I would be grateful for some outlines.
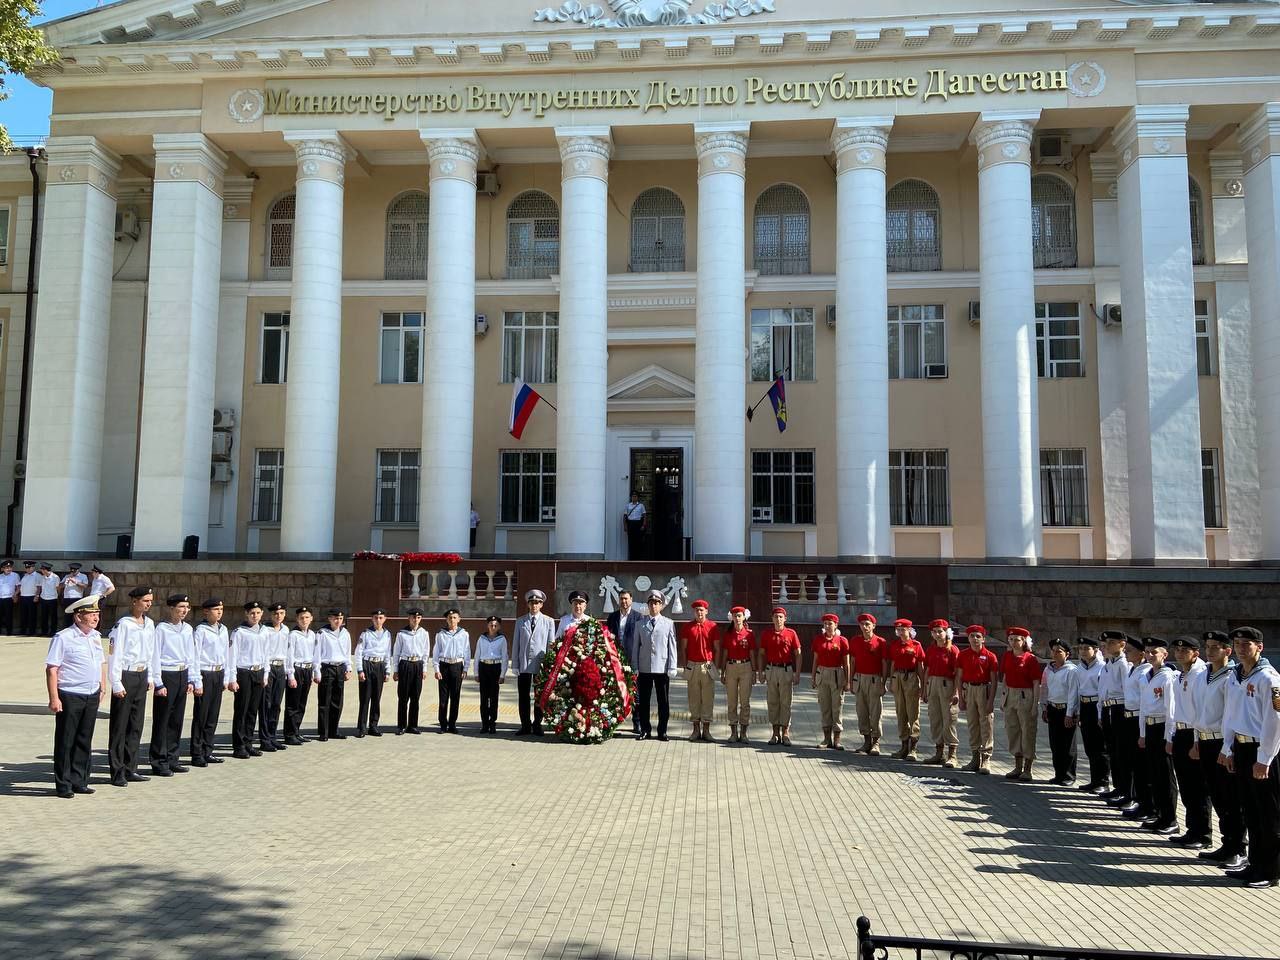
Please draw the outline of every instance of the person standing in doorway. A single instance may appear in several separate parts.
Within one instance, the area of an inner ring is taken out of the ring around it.
[[[644,533],[646,517],[646,508],[640,500],[638,492],[632,489],[628,504],[624,507],[623,516],[628,542],[628,559],[633,561],[645,559],[644,552]]]
[[[471,552],[475,551],[477,543],[478,532],[478,528],[480,521],[480,516],[475,507],[474,503],[471,503],[469,518],[469,544]]]

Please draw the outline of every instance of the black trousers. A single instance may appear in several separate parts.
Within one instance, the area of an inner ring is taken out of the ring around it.
[[[1066,706],[1058,707],[1051,704],[1046,706],[1049,741],[1055,775],[1055,779],[1075,780],[1077,770],[1077,756],[1075,740],[1075,727],[1066,727],[1067,710]]]
[[[39,635],[52,637],[59,630],[59,602],[56,598],[51,600],[41,599],[39,603],[40,615],[40,628]]]
[[[301,726],[313,680],[313,667],[295,667],[293,678],[297,686],[287,687],[285,692],[284,733],[287,738],[299,738],[301,734]]]
[[[456,730],[462,681],[463,663],[441,663],[439,667],[441,678],[438,682],[439,702],[439,726],[445,730]]]
[[[644,555],[644,533],[643,520],[625,520],[628,543],[628,559],[633,561],[646,559]]]
[[[8,598],[0,598],[0,635],[13,635],[15,600],[12,596]]]
[[[262,741],[273,743],[279,739],[279,728],[281,710],[285,697],[285,692],[288,688],[287,676],[283,665],[270,665],[267,669],[267,684],[263,691],[259,712],[259,736]]]
[[[1232,854],[1243,854],[1245,830],[1241,796],[1236,788],[1233,774],[1217,762],[1224,744],[1221,739],[1203,739],[1198,743],[1201,767],[1213,808],[1218,817],[1222,848]]]
[[[321,678],[318,691],[317,718],[318,735],[322,740],[337,735],[339,731],[339,723],[343,705],[346,668],[344,663],[324,663],[321,667]]]
[[[1127,795],[1145,811],[1153,811],[1152,806],[1149,767],[1138,744],[1141,727],[1139,717],[1124,716],[1121,731],[1121,750],[1124,757],[1124,762],[1129,771],[1131,785]]]
[[[162,671],[162,679],[166,692],[165,696],[154,695],[152,699],[152,732],[149,749],[149,759],[152,767],[163,770],[180,763],[179,749],[184,722],[187,693],[187,670],[175,671]]]
[[[241,754],[248,752],[251,747],[260,708],[263,691],[263,670],[237,669],[236,674],[237,690],[234,696],[232,737],[234,753]]]
[[[501,671],[501,664],[492,664],[480,663],[477,668],[478,680],[480,691],[480,715],[483,728],[487,729],[496,724],[498,708]]]
[[[21,634],[27,636],[33,636],[37,634],[38,620],[38,599],[33,596],[18,596],[18,607],[20,624],[19,629]]]
[[[1264,779],[1254,778],[1253,767],[1257,760],[1258,744],[1236,742],[1233,746],[1233,759],[1236,789],[1241,797],[1245,823],[1248,832],[1250,873],[1252,879],[1280,880],[1280,764],[1273,760]],[[1265,703],[1262,709],[1268,709],[1270,705]]]
[[[90,777],[92,738],[96,722],[99,693],[85,695],[72,693],[59,689],[58,694],[62,704],[62,711],[55,716],[55,731],[53,755],[55,787],[58,793],[66,793],[74,788],[87,786]]]
[[[419,721],[419,711],[423,677],[423,661],[410,661],[401,659],[397,667],[397,728],[401,730],[417,729]]]
[[[1110,766],[1102,720],[1099,716],[1097,701],[1090,703],[1081,702],[1079,722],[1082,743],[1089,762],[1090,772],[1090,783],[1095,786],[1106,785],[1110,780]]]
[[[1165,734],[1166,724],[1147,724],[1144,750],[1148,773],[1152,814],[1158,817],[1161,827],[1176,823],[1176,793],[1177,789],[1172,761],[1166,750]]]
[[[193,760],[206,760],[213,755],[216,734],[224,688],[224,675],[222,670],[202,671],[203,693],[193,697],[191,733],[191,755]]]
[[[109,726],[109,756],[110,768],[113,779],[123,777],[126,771],[136,772],[139,747],[144,724],[147,689],[147,671],[122,673],[122,682],[125,689],[123,698],[112,695]]]
[[[386,679],[386,664],[364,660],[359,667],[365,678],[359,682],[359,705],[357,727],[358,732],[363,732],[367,729],[377,729],[380,718],[380,705],[383,689]]]
[[[657,735],[662,737],[666,734],[669,716],[669,676],[665,673],[643,673],[639,674],[638,689],[640,704],[640,726],[642,735],[648,735],[652,733],[650,712],[652,699],[655,689],[657,694],[657,710],[658,716]]]
[[[534,675],[530,673],[520,673],[518,677],[518,688],[519,710],[522,731],[527,733],[536,728],[540,731],[543,720],[543,712],[532,691]],[[531,708],[532,710],[532,727],[531,724]]]
[[[1191,836],[1208,842],[1212,835],[1210,796],[1207,784],[1199,761],[1191,759],[1190,752],[1195,743],[1195,730],[1188,728],[1176,730],[1173,735],[1173,750],[1172,761],[1178,789],[1185,810],[1186,832]]]

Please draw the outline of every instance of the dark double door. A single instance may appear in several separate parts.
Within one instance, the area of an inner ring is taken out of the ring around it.
[[[638,493],[640,501],[644,504],[648,521],[637,559],[660,560],[682,560],[684,555],[683,484],[683,450],[679,448],[632,448],[630,452],[630,467],[631,487]]]

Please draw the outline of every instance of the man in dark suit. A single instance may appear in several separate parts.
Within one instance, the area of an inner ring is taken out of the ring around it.
[[[637,628],[642,616],[641,612],[633,607],[631,592],[624,590],[619,595],[619,609],[610,614],[607,619],[607,627],[619,647],[625,654],[628,662],[635,668],[638,640]],[[633,731],[637,734],[641,733],[638,711],[632,710]]]

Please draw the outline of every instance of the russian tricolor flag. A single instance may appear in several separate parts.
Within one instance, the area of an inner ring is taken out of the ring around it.
[[[543,399],[540,394],[518,377],[513,383],[513,393],[509,421],[509,432],[515,439],[520,439],[523,431],[538,401]]]

